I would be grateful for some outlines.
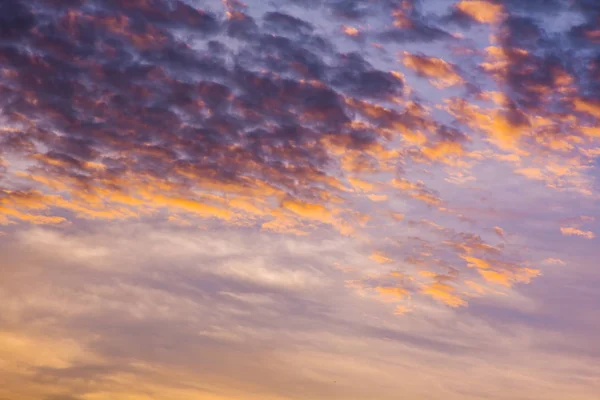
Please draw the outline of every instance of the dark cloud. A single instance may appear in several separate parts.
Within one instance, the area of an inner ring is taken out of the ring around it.
[[[327,3],[335,17],[339,17],[350,20],[359,19],[363,17],[368,14],[369,10],[369,3],[363,0],[332,0]]]
[[[464,29],[467,29],[477,24],[477,21],[473,17],[462,10],[457,8],[453,7],[448,14],[443,16],[440,20],[443,23],[452,25],[454,24]]]
[[[442,160],[449,154],[462,154],[469,145],[466,118],[456,120],[450,128],[422,98],[419,87],[412,88],[403,76],[401,63],[374,62],[371,48],[359,52],[343,40],[325,36],[322,20],[307,21],[306,15],[244,7],[239,2],[226,2],[223,12],[194,7],[181,1],[99,2],[93,4],[72,1],[66,9],[55,2],[39,0],[26,6],[12,1],[16,15],[31,15],[29,34],[12,36],[0,45],[2,114],[14,128],[1,137],[2,151],[18,151],[33,164],[29,170],[85,188],[87,196],[99,196],[104,188],[127,190],[129,183],[123,176],[144,180],[155,179],[184,191],[221,184],[245,187],[267,185],[288,195],[316,199],[326,189],[340,193],[338,169],[375,171],[381,165],[377,159],[396,138],[406,139],[406,147],[393,156],[398,169],[410,161],[422,164]],[[479,81],[482,72],[494,78],[504,97],[497,114],[513,129],[531,129],[530,115],[564,115],[574,108],[569,104],[577,90],[591,100],[596,97],[597,54],[590,46],[585,53],[572,46],[578,40],[576,31],[555,33],[544,29],[537,15],[517,16],[509,10],[505,19],[498,22],[494,45],[501,49],[487,62],[494,67],[475,69],[480,60],[475,56],[465,56],[464,67],[437,57],[416,56],[423,70],[413,68],[419,76],[452,80],[446,86],[463,86],[485,92]],[[323,7],[336,32],[352,17],[368,39],[387,38],[394,42],[389,45],[403,55],[400,43],[441,40],[451,48],[466,41],[448,34],[446,21],[428,16],[418,2],[406,2],[324,1],[306,7]],[[414,188],[410,197],[439,207],[443,202],[438,195]],[[575,91],[561,86],[568,76],[574,77]],[[381,17],[382,24],[368,24],[371,16]],[[558,138],[562,127],[546,129]]]
[[[445,39],[451,39],[451,35],[443,29],[430,25],[416,18],[409,27],[397,28],[392,28],[384,31],[379,34],[380,41],[389,42],[394,42],[402,44],[416,42],[432,42]]]
[[[399,93],[403,82],[365,63],[353,63],[346,55],[336,54],[327,41],[315,34],[311,24],[280,12],[266,13],[263,18],[264,30],[242,9],[231,10],[226,19],[179,2],[152,1],[127,3],[109,1],[90,9],[73,2],[67,12],[51,2],[37,2],[36,11],[46,17],[30,41],[30,49],[9,45],[2,48],[0,54],[6,72],[1,82],[4,114],[18,125],[26,114],[28,126],[2,139],[6,145],[19,146],[22,151],[33,151],[27,137],[34,137],[48,149],[39,160],[50,170],[82,180],[120,175],[127,170],[186,181],[174,172],[179,168],[201,175],[221,176],[236,180],[248,173],[266,179],[283,179],[278,184],[297,182],[287,189],[293,192],[311,185],[310,180],[298,185],[305,175],[298,168],[321,174],[330,157],[316,146],[327,134],[347,135],[346,146],[362,146],[361,134],[348,127],[352,113],[344,100],[346,96],[382,99]],[[221,26],[231,35],[244,40],[247,48],[236,52],[216,36]],[[179,39],[183,28],[185,37],[196,37],[205,42],[193,47]],[[86,168],[87,162],[101,162],[108,167],[102,171],[93,171]],[[13,3],[20,11],[11,14],[33,16],[19,3]],[[324,57],[343,60],[330,65]],[[127,160],[116,154],[127,154]],[[36,20],[28,18],[30,26]],[[297,176],[289,176],[295,169]]]
[[[35,26],[36,18],[25,2],[18,0],[5,0],[0,5],[0,40],[13,39],[17,39],[26,34]]]
[[[293,36],[299,35],[298,36],[311,34],[314,30],[314,27],[309,23],[300,19],[281,12],[268,12],[263,16],[264,24],[264,28],[278,34],[289,34]]]
[[[572,28],[568,31],[548,33],[543,27],[541,20],[536,18],[534,14],[527,16],[509,14],[499,25],[498,42],[506,59],[505,69],[496,76],[510,101],[511,106],[544,114],[559,113],[568,109],[573,92],[565,89],[568,77],[572,77],[580,93],[589,93],[591,81],[587,79],[591,58],[595,56],[595,50],[585,51],[585,46],[572,46],[573,42],[569,39],[581,40],[584,34],[581,27]],[[555,14],[553,18],[561,18]]]
[[[403,82],[388,72],[379,71],[375,69],[357,53],[343,54],[338,65],[332,69],[333,78],[331,80],[332,85],[346,90],[355,97],[363,97],[371,99],[386,100],[393,96],[401,96],[403,86]]]
[[[513,0],[492,0],[493,3],[499,4],[507,7],[511,11],[524,11],[532,13],[550,13],[550,14],[565,10],[569,3],[569,1],[561,0],[534,0],[523,2],[525,1]]]
[[[270,71],[278,73],[306,79],[322,79],[328,67],[322,58],[322,51],[311,43],[311,37],[301,38],[288,38],[283,36],[269,35],[263,35],[259,37],[244,50],[237,55],[237,60],[239,64],[250,69],[255,69],[261,66]]]

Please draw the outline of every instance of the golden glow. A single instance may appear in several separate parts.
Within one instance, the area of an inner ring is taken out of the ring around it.
[[[481,23],[496,23],[502,20],[504,15],[504,11],[502,5],[483,0],[461,0],[456,5],[457,8],[477,21]]]

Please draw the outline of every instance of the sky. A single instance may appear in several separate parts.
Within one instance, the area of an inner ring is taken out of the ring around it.
[[[1,0],[0,17],[0,400],[600,400],[600,246],[600,181],[600,2],[595,0]]]

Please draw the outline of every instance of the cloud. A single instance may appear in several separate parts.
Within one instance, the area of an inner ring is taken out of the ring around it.
[[[396,287],[376,287],[375,290],[380,294],[384,296],[389,296],[401,298],[408,296],[409,292],[405,289],[400,288]]]
[[[428,285],[426,285],[421,289],[422,293],[430,296],[434,299],[443,303],[451,307],[457,307],[464,306],[468,303],[455,293],[456,289],[450,285],[439,282],[435,282]]]
[[[415,71],[420,76],[430,78],[430,82],[435,86],[439,88],[443,88],[463,84],[463,80],[457,72],[455,66],[439,58],[426,56],[422,54],[411,54],[404,51],[402,59],[405,66]]]
[[[505,231],[501,228],[496,226],[495,228],[494,226],[494,231],[499,237],[504,238],[505,236]]]
[[[593,232],[589,231],[584,231],[574,227],[561,227],[560,230],[563,235],[568,236],[578,236],[583,237],[589,239],[593,239],[595,238],[595,234]]]
[[[456,9],[468,16],[479,23],[498,23],[503,17],[503,8],[501,4],[495,4],[494,2],[481,0],[461,0],[455,5]]]
[[[593,344],[598,325],[588,317],[596,307],[593,242],[565,237],[595,238],[592,217],[569,218],[574,207],[590,215],[597,210],[597,176],[600,59],[595,34],[600,13],[594,2],[468,0],[445,3],[437,1],[285,0],[276,5],[258,1],[5,1],[0,3],[0,262],[1,286],[0,351],[10,364],[0,362],[1,398],[63,399],[154,398],[373,398],[518,398],[527,396],[588,399],[596,393]],[[427,376],[438,376],[441,385],[432,388]],[[408,383],[399,389],[396,377],[405,376]],[[465,378],[465,365],[478,374]],[[572,268],[551,268],[567,260]]]
[[[369,258],[379,263],[383,264],[393,262],[393,259],[389,258],[385,253],[381,252],[373,252]]]
[[[560,259],[553,258],[549,258],[545,260],[544,259],[544,263],[554,265],[566,265],[566,263]]]

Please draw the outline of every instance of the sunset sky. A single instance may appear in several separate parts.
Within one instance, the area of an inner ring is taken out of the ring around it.
[[[600,391],[600,119],[600,0],[13,0],[0,0],[0,400],[600,400]]]

